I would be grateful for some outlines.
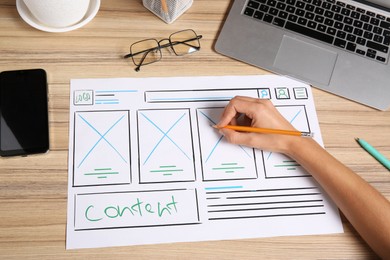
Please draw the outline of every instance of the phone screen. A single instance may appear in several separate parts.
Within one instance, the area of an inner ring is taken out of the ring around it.
[[[31,70],[5,71],[0,73],[0,156],[23,155],[48,152],[49,147],[48,105],[47,92],[47,80],[45,71],[41,69],[35,69]]]

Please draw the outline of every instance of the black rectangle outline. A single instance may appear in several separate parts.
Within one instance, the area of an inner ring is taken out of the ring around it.
[[[265,179],[269,179],[288,178],[311,178],[313,177],[309,174],[305,175],[301,175],[283,176],[279,176],[271,177],[267,176],[267,172],[265,164],[265,159],[264,152],[265,151],[261,150],[263,161],[265,177]],[[306,104],[301,104],[297,105],[275,105],[275,107],[303,107],[308,128],[308,132],[311,132],[310,122],[308,116],[307,110],[306,108]]]
[[[95,103],[94,95],[95,97],[95,93],[93,89],[83,89],[77,90],[77,89],[73,91],[73,103],[72,101],[73,105],[73,106],[77,107],[82,106],[91,106],[95,104],[94,101]],[[76,104],[74,103],[75,101],[75,96],[74,96],[76,91],[92,91],[92,104]]]
[[[286,86],[280,86],[278,87],[274,87],[275,95],[275,99],[278,100],[291,100],[290,88]],[[278,98],[277,92],[276,92],[278,88],[285,88],[287,90],[288,94],[288,98]]]
[[[195,194],[195,200],[196,205],[198,222],[185,223],[173,224],[153,225],[131,226],[112,227],[96,228],[74,229],[75,232],[79,231],[100,230],[118,229],[129,228],[135,228],[156,227],[163,227],[176,226],[191,225],[202,224],[201,219],[200,221],[199,204],[198,193],[196,188],[194,189],[178,188],[180,189],[152,190],[131,191],[119,192],[120,191],[114,192],[89,193],[75,194],[74,197],[74,228],[76,225],[76,198],[77,196],[92,195],[113,194],[128,193],[138,193],[159,192],[180,191],[189,190],[193,190]]]
[[[139,109],[136,111],[137,129],[138,157],[138,171],[139,183],[142,184],[149,184],[170,183],[176,183],[191,182],[195,182],[196,180],[196,169],[195,152],[194,145],[193,141],[194,139],[192,131],[191,108],[169,108],[157,109],[153,108],[151,109]],[[194,179],[192,180],[167,181],[146,182],[142,182],[141,176],[141,172],[140,149],[140,141],[139,143],[140,138],[139,133],[140,135],[139,124],[139,112],[142,111],[150,111],[153,110],[157,111],[166,110],[170,110],[168,111],[177,110],[188,110],[188,115],[190,131],[192,148],[193,170],[194,175]]]
[[[148,102],[146,97],[147,93],[160,92],[204,92],[223,91],[242,91],[255,90],[257,93],[257,97],[258,95],[258,88],[254,87],[252,88],[241,88],[217,89],[219,88],[211,89],[202,89],[182,90],[178,89],[174,90],[161,90],[163,91],[158,90],[154,91],[145,91],[144,93],[145,103],[184,103],[203,102],[225,102],[231,100],[229,99],[223,100],[219,99],[211,100],[213,99],[208,100],[204,100],[184,101],[164,101]]]
[[[132,183],[132,171],[131,164],[132,166],[131,155],[131,133],[130,124],[131,126],[130,117],[130,110],[94,110],[92,111],[75,111],[73,114],[74,118],[72,119],[74,120],[73,127],[74,127],[73,132],[73,158],[72,179],[72,187],[88,187],[97,186],[95,187],[104,186],[128,185]],[[75,145],[76,119],[76,113],[93,113],[95,112],[125,112],[128,114],[129,132],[129,147],[128,145],[129,153],[129,165],[130,179],[129,183],[124,183],[104,184],[81,185],[76,185],[74,184],[75,180]]]
[[[258,98],[264,100],[272,100],[272,97],[270,88],[263,87],[259,87],[257,90]],[[260,97],[260,90],[265,90],[263,89],[267,89],[269,94],[269,98],[264,98]]]
[[[198,139],[200,154],[200,160],[202,175],[202,181],[205,182],[223,181],[240,180],[254,180],[259,179],[257,164],[257,160],[255,150],[254,148],[251,148],[253,155],[254,166],[256,173],[255,172],[256,176],[255,178],[247,178],[227,179],[223,179],[209,180],[205,180],[203,169],[203,165],[202,150],[201,146],[202,148],[200,137],[200,130],[199,123],[198,110],[201,109],[220,109],[225,107],[200,107],[202,108],[197,108],[195,109],[197,124],[198,135]]]
[[[304,88],[305,92],[307,97],[305,98],[297,98],[295,91],[295,89],[299,88],[297,87],[293,87],[294,98],[297,100],[306,100],[310,97],[308,97],[307,88],[305,87],[298,87],[300,88]]]

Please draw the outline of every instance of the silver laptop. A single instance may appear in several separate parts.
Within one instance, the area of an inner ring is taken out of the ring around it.
[[[389,60],[390,44],[390,0],[235,0],[216,43],[215,48],[219,53],[273,72],[291,77],[303,81],[321,89],[380,110],[387,110],[390,105],[390,64]]]

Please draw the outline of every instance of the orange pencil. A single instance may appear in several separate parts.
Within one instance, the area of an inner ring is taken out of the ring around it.
[[[260,128],[244,126],[228,125],[227,125],[223,127],[212,126],[217,129],[221,128],[225,128],[237,131],[244,132],[250,132],[268,134],[274,134],[289,135],[296,136],[309,137],[313,137],[314,134],[310,132],[303,132],[291,130],[270,129],[268,128]]]
[[[161,0],[161,6],[164,13],[167,14],[168,12],[168,8],[166,0]]]

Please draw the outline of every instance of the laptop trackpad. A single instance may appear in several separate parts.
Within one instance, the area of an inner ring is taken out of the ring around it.
[[[337,57],[337,53],[325,49],[290,37],[285,35],[280,46],[274,62],[274,67],[278,68],[284,71],[289,75],[311,82],[317,82],[328,86],[330,80]]]

